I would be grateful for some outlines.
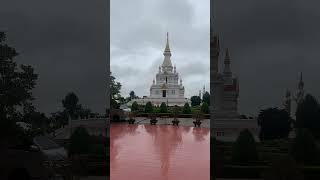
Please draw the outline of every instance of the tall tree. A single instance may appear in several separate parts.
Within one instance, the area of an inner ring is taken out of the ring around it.
[[[133,111],[138,111],[139,110],[139,106],[137,102],[135,101],[133,103],[132,102],[131,111],[135,112]]]
[[[184,107],[183,108],[183,114],[191,114],[191,109],[189,103],[185,103]]]
[[[197,106],[201,104],[201,98],[198,96],[192,96],[191,99],[191,106]]]
[[[292,120],[289,115],[287,111],[283,109],[273,108],[269,108],[267,109],[261,110],[258,117],[258,123],[260,127],[260,139],[261,141],[265,140],[276,139],[287,138],[291,129],[291,124]]]
[[[23,109],[26,104],[30,104],[34,98],[33,98],[32,94],[32,90],[35,86],[38,75],[34,73],[34,69],[28,65],[22,65],[18,66],[14,59],[18,54],[15,48],[9,46],[6,42],[6,35],[4,32],[0,32],[0,138],[5,138],[15,134],[13,130],[17,126],[15,125],[16,117],[20,115],[19,109]]]
[[[160,113],[167,113],[168,112],[166,103],[162,102],[160,106]]]
[[[76,94],[72,92],[68,93],[62,101],[63,106],[70,117],[71,119],[75,119],[78,118],[78,113],[77,113],[79,109],[79,103],[78,105],[79,100]]]
[[[121,95],[120,92],[122,86],[121,83],[116,81],[115,77],[111,75],[110,77],[111,79],[111,87],[110,85],[111,93],[111,108],[118,109],[120,108],[120,105],[121,101],[125,101],[124,100]]]
[[[134,99],[136,96],[134,91],[130,91],[129,96],[130,94],[130,99]]]
[[[202,102],[206,102],[209,106],[210,104],[210,96],[209,92],[206,91],[203,95],[202,100]]]
[[[307,94],[304,99],[298,106],[296,112],[296,128],[305,128],[309,129],[312,134],[317,138],[319,138],[320,136],[320,131],[319,133],[320,125],[320,109],[318,101],[317,102],[316,98],[309,94]]]
[[[151,102],[150,101],[146,103],[145,108],[145,113],[152,113],[153,111],[153,106]]]
[[[201,110],[203,113],[208,114],[209,112],[209,107],[207,103],[205,102],[203,102],[201,106]]]

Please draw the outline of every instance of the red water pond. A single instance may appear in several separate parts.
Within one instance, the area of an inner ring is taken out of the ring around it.
[[[198,180],[209,180],[210,176],[210,128],[198,128],[182,126],[160,125],[147,125],[111,124],[110,133],[110,174],[110,180]]]

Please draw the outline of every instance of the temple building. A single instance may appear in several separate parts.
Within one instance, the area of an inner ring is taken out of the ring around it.
[[[210,87],[211,100],[210,98],[211,106],[211,117],[210,115],[211,123],[211,127],[213,131],[212,135],[216,137],[218,140],[225,141],[235,141],[242,130],[248,129],[253,135],[257,142],[259,140],[258,136],[259,132],[259,127],[256,119],[254,118],[250,119],[246,118],[242,118],[238,112],[239,84],[238,76],[237,78],[231,70],[231,58],[230,53],[227,47],[225,51],[224,57],[221,58],[220,51],[221,53],[220,45],[220,41],[218,35],[213,35],[213,32],[210,27],[210,59],[211,63],[210,72]],[[224,66],[222,72],[218,69],[220,68],[219,62],[223,59]]]
[[[190,103],[189,99],[185,98],[184,93],[185,93],[185,89],[182,83],[182,79],[176,69],[176,66],[172,66],[171,56],[171,52],[169,44],[169,38],[167,32],[167,39],[165,48],[163,53],[164,57],[162,64],[159,68],[155,78],[150,88],[150,96],[145,96],[141,99],[134,99],[127,104],[130,105],[135,101],[139,104],[144,105],[149,101],[153,104],[157,106],[164,102],[169,106],[173,106],[175,105],[180,106],[184,106],[185,103]]]
[[[295,113],[296,109],[301,102],[303,101],[305,96],[304,83],[302,76],[302,72],[301,71],[298,83],[298,85],[296,93],[292,95],[289,89],[287,89],[283,105],[284,105],[285,110],[292,116],[295,117]],[[292,100],[294,100],[295,109],[292,108]]]
[[[213,98],[213,104],[212,108],[213,116],[217,118],[239,118],[238,109],[238,105],[239,87],[238,78],[234,76],[231,70],[231,60],[228,48],[226,49],[224,59],[224,68],[222,73],[219,72],[219,62],[220,46],[218,36],[213,36],[212,59],[213,64],[212,69],[213,73],[212,86],[214,87]]]

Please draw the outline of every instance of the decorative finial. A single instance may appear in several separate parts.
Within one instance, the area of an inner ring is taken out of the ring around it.
[[[226,52],[225,59],[230,59],[229,50],[230,49],[226,48]]]
[[[303,89],[304,84],[302,76],[302,71],[300,74],[300,79],[298,87],[299,85],[299,88]]]
[[[169,39],[168,35],[169,36],[167,31],[167,40],[165,50],[165,52],[169,52],[171,55],[170,51],[169,43]]]

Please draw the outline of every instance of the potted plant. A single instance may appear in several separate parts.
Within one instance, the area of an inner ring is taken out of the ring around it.
[[[202,122],[201,121],[203,118],[203,116],[201,112],[200,111],[196,111],[193,116],[193,119],[195,119],[195,121],[193,121],[194,126],[197,127],[198,126],[199,128]]]
[[[175,106],[173,109],[173,117],[174,117],[172,121],[173,125],[174,125],[178,126],[180,122],[178,119],[179,111],[179,107]]]
[[[128,119],[129,124],[134,124],[136,115],[134,112],[130,112],[129,115],[129,121]]]
[[[158,120],[157,121],[157,117],[156,113],[150,113],[149,115],[150,123],[151,125],[155,125],[156,124]]]

